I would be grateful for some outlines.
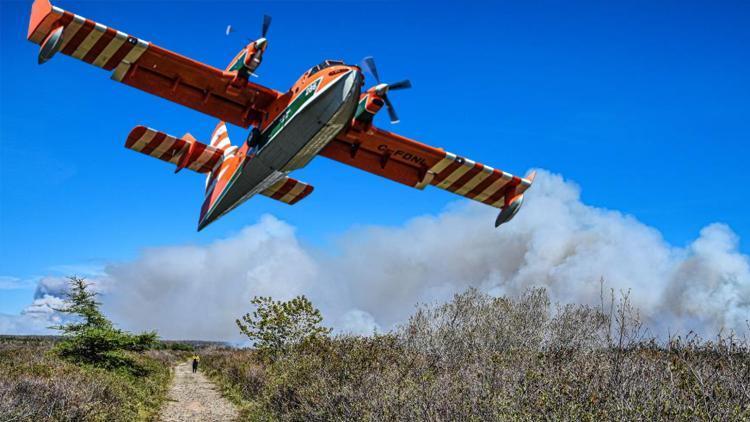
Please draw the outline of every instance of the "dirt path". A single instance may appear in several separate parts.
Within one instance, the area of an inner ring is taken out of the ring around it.
[[[190,363],[184,363],[176,366],[173,383],[168,396],[169,400],[162,410],[160,421],[165,422],[190,421],[210,422],[219,421],[231,421],[238,419],[238,414],[235,408],[231,403],[221,396],[216,386],[199,371],[193,375]]]

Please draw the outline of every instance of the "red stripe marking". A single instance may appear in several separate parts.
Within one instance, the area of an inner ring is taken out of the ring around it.
[[[195,142],[194,146],[192,151],[190,151],[190,155],[187,159],[187,162],[185,166],[193,170],[201,172],[202,166],[197,168],[193,168],[193,165],[196,164],[198,158],[202,155],[206,148],[205,144],[199,142]]]
[[[47,37],[51,31],[59,26],[65,27],[67,25],[73,20],[74,14],[69,12],[65,11],[61,17],[52,23],[45,33],[41,37],[40,43]]]
[[[462,187],[471,180],[479,173],[481,172],[484,167],[481,163],[475,163],[474,167],[468,171],[457,180],[451,185],[446,189],[449,191],[454,192]]]
[[[184,141],[175,138],[175,140],[169,148],[167,148],[165,152],[159,157],[160,159],[165,161],[169,161],[173,158],[176,151],[184,145]]]
[[[213,166],[207,166],[211,161],[218,154],[210,151],[209,157],[203,162],[198,162],[198,161],[208,148],[208,146],[202,143],[198,142],[195,145],[195,149],[191,155],[188,159],[189,160],[187,166],[192,169],[199,172],[205,172],[211,170]]]
[[[216,126],[214,130],[212,132],[212,138],[216,132],[223,126],[226,124],[222,121],[219,121]]]
[[[106,63],[103,68],[107,70],[111,70],[115,68],[130,51],[134,48],[134,44],[131,43],[127,40],[131,37],[128,36],[128,38],[112,56]]]
[[[458,161],[453,161],[451,164],[438,174],[436,175],[431,183],[434,185],[438,185],[456,170],[463,165]]]
[[[521,183],[521,179],[515,176],[511,180],[496,192],[482,202],[490,205],[499,200],[507,193],[507,191]]]
[[[62,16],[58,21],[58,22],[64,26],[73,21],[74,15],[73,13],[66,11],[65,10]]]
[[[303,191],[302,193],[301,193],[296,197],[292,199],[289,203],[291,205],[295,204],[295,203],[309,195],[313,190],[313,186],[309,185],[307,185]]]
[[[57,20],[53,21],[43,34],[42,34],[40,39],[39,44],[41,44],[47,36],[51,33],[53,29],[55,29],[60,26],[65,26],[70,23],[73,19],[74,15],[72,13],[65,11],[62,16],[60,16]],[[38,31],[42,30],[42,26],[41,23],[37,30]],[[51,14],[45,18],[45,22],[49,16],[54,16]],[[36,37],[36,31],[34,35]]]
[[[156,133],[150,142],[145,146],[141,152],[145,154],[151,155],[152,152],[163,142],[167,135],[161,132],[156,132]]]
[[[220,142],[228,137],[228,132],[224,131],[226,132],[224,132],[218,136],[212,144],[214,146],[218,145]]]
[[[111,28],[107,28],[105,32],[83,58],[82,60],[88,63],[93,63],[99,55],[109,44],[111,40],[115,37],[117,31],[116,31]]]
[[[488,187],[497,180],[501,178],[503,174],[501,171],[495,169],[491,175],[490,175],[481,182],[465,195],[467,197],[472,199],[480,194]]]
[[[221,158],[222,158],[223,154],[218,152],[215,152],[209,159],[199,170],[199,172],[203,173],[211,171],[217,164]]]
[[[146,128],[142,126],[138,126],[132,129],[127,139],[125,144],[126,148],[132,149],[135,143],[142,138],[146,131]]]
[[[293,179],[289,178],[288,178],[285,184],[274,193],[271,197],[274,199],[279,200],[295,187],[297,183],[297,181]]]
[[[86,19],[82,26],[78,30],[72,39],[68,43],[63,50],[60,51],[64,54],[69,55],[75,52],[78,47],[94,28],[95,24],[93,21]]]

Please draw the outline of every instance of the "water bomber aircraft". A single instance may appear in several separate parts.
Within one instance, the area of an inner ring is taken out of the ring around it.
[[[418,189],[431,185],[500,209],[495,226],[511,221],[521,207],[525,192],[533,183],[534,173],[520,177],[373,126],[373,117],[385,106],[392,123],[399,122],[389,92],[412,87],[409,80],[392,83],[381,82],[374,60],[370,56],[357,66],[334,60],[326,60],[305,72],[285,93],[254,83],[250,79],[261,64],[268,45],[267,33],[272,19],[265,15],[260,37],[240,50],[224,70],[191,59],[141,39],[54,6],[47,0],[36,0],[32,7],[27,39],[39,46],[38,61],[42,65],[59,52],[109,71],[114,80],[217,118],[219,122],[207,142],[201,142],[188,133],[178,137],[144,126],[136,126],[127,137],[126,148],[172,163],[178,172],[184,169],[206,174],[205,198],[201,208],[198,226],[199,231],[253,196],[259,194],[293,205],[313,192],[313,186],[289,177],[290,172],[305,166],[319,155]],[[231,144],[227,131],[226,122],[251,130],[242,146]],[[373,76],[376,84],[363,91],[365,69]]]

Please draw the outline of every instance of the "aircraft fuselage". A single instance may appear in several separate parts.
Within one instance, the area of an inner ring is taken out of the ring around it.
[[[262,192],[292,171],[303,167],[340,132],[351,122],[359,100],[363,78],[359,67],[335,63],[327,66],[325,62],[303,74],[287,93],[279,97],[268,109],[268,116],[258,130],[254,130],[246,143],[234,154],[226,158],[214,180],[215,186],[207,185],[207,198],[201,211],[199,230],[256,194]],[[223,177],[229,171],[230,177]]]

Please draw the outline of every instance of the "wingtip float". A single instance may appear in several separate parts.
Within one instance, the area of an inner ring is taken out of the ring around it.
[[[54,6],[47,0],[35,0],[32,9],[27,38],[40,46],[38,60],[41,65],[59,52],[112,72],[112,79],[220,119],[206,144],[187,134],[179,138],[144,126],[134,127],[127,139],[125,147],[176,165],[175,173],[185,169],[206,174],[205,198],[199,215],[199,231],[257,193],[288,204],[294,204],[310,194],[314,187],[287,176],[319,155],[418,189],[431,185],[500,209],[495,226],[507,223],[515,216],[523,203],[524,193],[533,183],[534,172],[523,178],[373,126],[373,118],[385,105],[392,123],[399,121],[388,92],[411,87],[409,80],[388,84],[381,81],[373,58],[365,58],[362,67],[328,59],[306,71],[288,91],[280,92],[249,81],[261,62],[269,43],[266,37],[271,19],[264,15],[261,37],[242,48],[224,70],[199,62]],[[231,145],[225,122],[252,129],[242,146]],[[362,68],[367,69],[377,83],[363,91],[364,79]]]

